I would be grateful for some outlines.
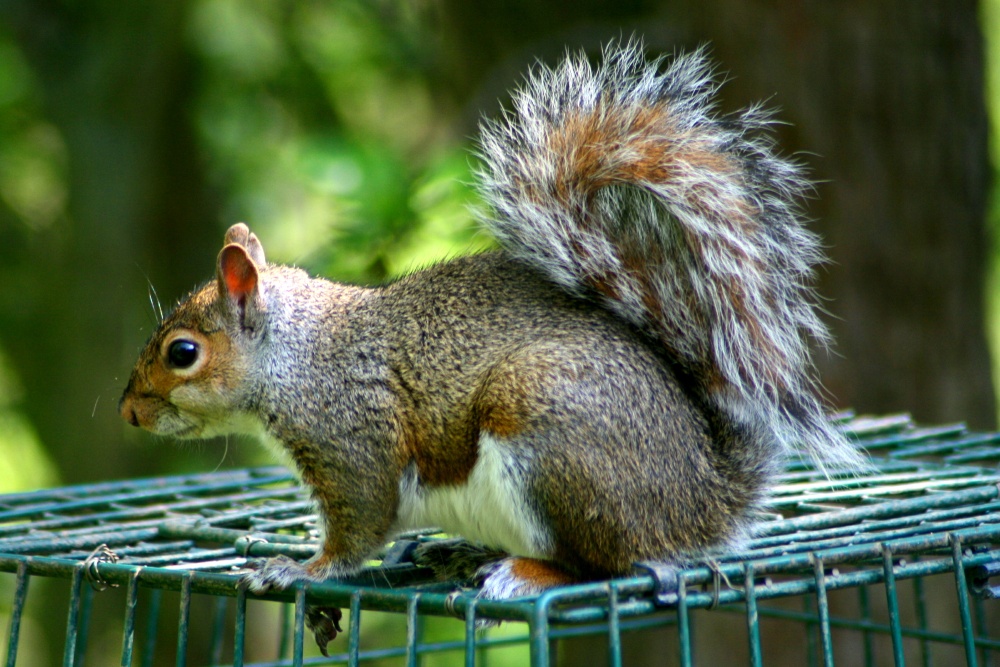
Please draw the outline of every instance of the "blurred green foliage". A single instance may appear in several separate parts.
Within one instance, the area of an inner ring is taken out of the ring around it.
[[[994,171],[994,184],[990,199],[988,227],[993,237],[993,255],[987,277],[987,326],[990,346],[993,356],[992,370],[994,386],[1000,387],[1000,316],[1000,262],[996,256],[1000,246],[1000,180],[995,173],[1000,162],[1000,0],[984,0],[981,5],[980,18],[985,41],[986,57],[986,84],[987,106],[990,124],[990,156]]]
[[[26,234],[47,228],[63,213],[66,195],[64,167],[66,156],[58,131],[40,113],[39,91],[29,66],[8,35],[0,30],[0,281],[22,285],[30,294],[31,282],[18,264],[17,243],[7,243],[13,224],[21,227],[20,233]],[[25,398],[22,386],[2,348],[0,348],[0,492],[13,492],[50,486],[58,481],[58,471],[20,407]],[[25,308],[25,303],[3,300],[0,309],[15,313]]]
[[[23,398],[23,393],[4,355],[0,352],[0,492],[26,491],[51,486],[58,480],[57,469],[40,443],[30,423],[16,407]]]
[[[66,196],[65,174],[66,158],[65,149],[58,131],[44,116],[41,110],[40,91],[28,64],[9,36],[0,31],[0,153],[0,196],[6,215],[0,215],[0,223],[17,221],[31,230],[37,230],[50,226],[64,211]]]
[[[282,3],[205,0],[196,6],[189,31],[193,50],[199,54],[203,73],[195,111],[200,142],[207,159],[213,184],[225,193],[224,217],[231,220],[249,218],[275,259],[300,263],[338,279],[365,282],[380,281],[409,268],[473,246],[476,232],[468,213],[471,193],[462,184],[470,180],[468,148],[451,136],[447,115],[436,111],[427,80],[428,49],[421,44],[426,27],[403,3],[337,2]]]

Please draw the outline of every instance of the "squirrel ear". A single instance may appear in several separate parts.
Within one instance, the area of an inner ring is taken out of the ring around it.
[[[266,264],[266,260],[263,248],[261,243],[256,235],[251,232],[245,223],[240,222],[231,226],[226,232],[224,240],[224,245],[228,245],[235,244],[244,248],[258,268],[263,268]]]
[[[220,295],[228,297],[243,306],[255,296],[258,283],[258,268],[245,247],[236,243],[230,243],[224,247],[219,256],[218,263],[218,284]]]

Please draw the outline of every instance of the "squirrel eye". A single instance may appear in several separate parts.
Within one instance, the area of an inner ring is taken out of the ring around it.
[[[177,369],[185,369],[190,367],[197,361],[199,353],[199,348],[198,344],[192,341],[184,339],[180,339],[171,343],[167,351],[167,360],[170,367]]]

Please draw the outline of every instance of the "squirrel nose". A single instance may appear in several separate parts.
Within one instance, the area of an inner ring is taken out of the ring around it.
[[[119,405],[119,409],[123,419],[133,426],[138,427],[139,425],[139,421],[131,400],[124,396],[123,396]]]

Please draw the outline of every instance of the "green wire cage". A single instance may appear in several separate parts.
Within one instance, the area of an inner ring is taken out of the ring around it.
[[[632,577],[555,589],[537,597],[499,603],[475,599],[475,592],[432,580],[428,572],[406,560],[414,542],[440,538],[429,531],[402,536],[354,580],[311,585],[261,597],[248,596],[235,586],[246,559],[283,554],[304,559],[316,548],[315,515],[301,488],[285,469],[267,468],[76,486],[0,497],[0,613],[8,615],[6,666],[42,664],[34,653],[45,644],[51,664],[76,665],[131,665],[457,665],[562,664],[575,643],[586,642],[595,664],[628,665],[633,644],[654,641],[664,647],[658,664],[720,664],[711,651],[726,650],[727,664],[842,665],[988,665],[1000,660],[1000,628],[992,600],[1000,594],[1000,434],[970,433],[963,426],[917,427],[906,416],[864,418],[842,415],[842,428],[871,453],[876,466],[864,476],[831,480],[804,462],[790,460],[753,538],[744,548],[682,569],[638,568]],[[345,632],[330,644],[330,657],[320,656],[303,624],[307,603],[344,609]],[[507,621],[495,630],[477,630],[482,619]]]

